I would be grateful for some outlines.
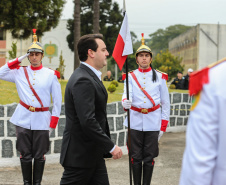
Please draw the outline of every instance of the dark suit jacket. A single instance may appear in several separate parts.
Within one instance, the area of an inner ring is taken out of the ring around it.
[[[114,144],[110,138],[109,125],[108,127],[106,108],[108,95],[106,90],[104,86],[93,71],[86,66],[82,64],[76,69],[70,78],[67,84],[65,92],[65,106],[66,124],[63,136],[60,160],[60,163],[64,166],[75,167],[79,167],[86,168],[93,167],[98,159],[103,158],[103,155],[108,153],[114,146]]]

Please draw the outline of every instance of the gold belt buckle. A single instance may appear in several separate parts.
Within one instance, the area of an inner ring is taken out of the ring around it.
[[[35,112],[35,107],[30,106],[29,109],[31,112]]]
[[[148,109],[142,108],[141,111],[141,113],[146,114],[148,113]]]

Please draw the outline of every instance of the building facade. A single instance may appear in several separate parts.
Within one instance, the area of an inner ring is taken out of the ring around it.
[[[180,35],[169,42],[169,50],[174,56],[183,57],[182,63],[185,67],[185,74],[189,68],[193,68],[191,69],[197,70],[202,68],[208,65],[225,57],[226,55],[226,25],[218,24],[199,24],[190,29],[186,32]]]
[[[45,67],[48,67],[55,70],[59,67],[60,61],[60,56],[61,54],[64,61],[65,69],[65,70],[63,75],[64,79],[68,80],[74,70],[74,52],[72,52],[68,46],[68,43],[66,39],[68,34],[69,34],[69,30],[67,28],[67,20],[60,20],[58,25],[56,28],[52,29],[49,31],[44,33],[42,37],[42,44],[44,48],[45,52],[45,56],[43,59],[43,63]]]

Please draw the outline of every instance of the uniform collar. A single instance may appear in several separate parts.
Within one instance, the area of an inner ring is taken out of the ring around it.
[[[150,72],[151,71],[151,67],[147,68],[149,69],[144,69],[138,68],[139,72]]]
[[[43,68],[42,64],[38,67],[36,67],[30,66],[32,70],[39,70]]]

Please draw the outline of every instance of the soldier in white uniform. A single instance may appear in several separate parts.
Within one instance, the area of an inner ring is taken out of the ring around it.
[[[186,146],[184,154],[181,174],[180,185],[226,185],[226,159],[225,161],[226,153],[226,88],[225,84],[226,74],[226,58],[225,58],[197,72],[192,73],[190,77],[189,90],[190,95],[194,95],[187,128],[186,139]]]
[[[131,149],[132,165],[133,171],[134,185],[141,185],[142,163],[143,161],[143,185],[150,185],[154,164],[154,158],[158,156],[159,151],[158,146],[158,141],[162,135],[166,130],[167,125],[169,120],[170,109],[170,105],[168,89],[166,83],[167,78],[168,80],[168,75],[160,72],[154,69],[151,64],[152,60],[152,54],[151,49],[144,44],[143,34],[142,37],[142,45],[138,49],[136,53],[136,61],[139,67],[136,71],[130,72],[128,76],[129,80],[129,100],[126,99],[126,82],[124,82],[124,93],[122,99],[122,104],[125,109],[130,109],[130,116],[131,124],[130,122],[131,132]],[[125,119],[124,125],[127,126],[127,119]]]
[[[27,54],[23,56],[10,61],[0,68],[0,79],[15,83],[16,85],[20,101],[13,115],[10,120],[16,127],[17,142],[16,147],[21,154],[20,158],[24,184],[28,185],[32,185],[32,160],[34,157],[33,178],[33,184],[37,185],[41,184],[42,177],[44,169],[45,159],[44,155],[49,151],[49,137],[52,131],[56,126],[58,122],[61,110],[62,95],[61,94],[61,87],[57,78],[58,73],[55,71],[42,66],[42,60],[44,53],[41,43],[37,42],[36,30],[34,30],[33,42],[29,48]],[[22,67],[19,65],[24,58],[28,57],[31,64],[30,66]],[[52,116],[49,111],[49,107],[51,102],[51,94],[53,103]]]

